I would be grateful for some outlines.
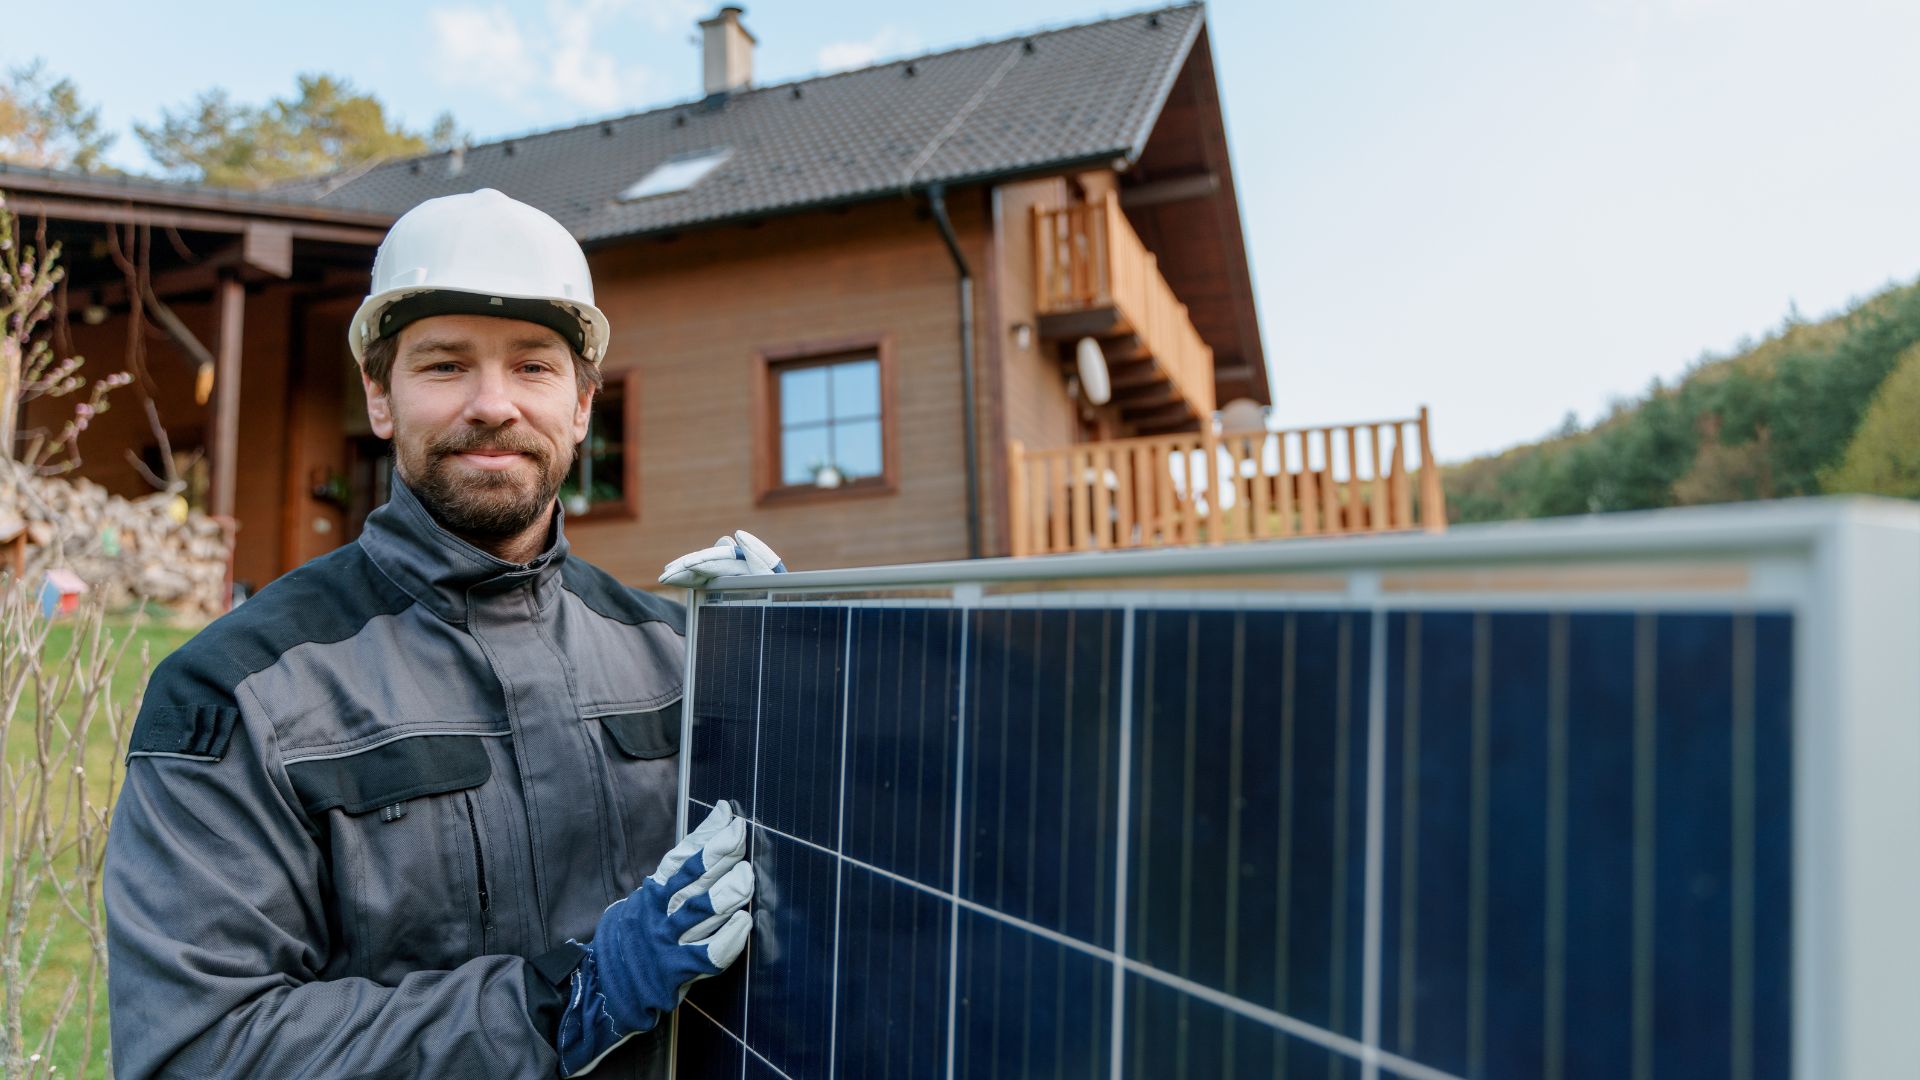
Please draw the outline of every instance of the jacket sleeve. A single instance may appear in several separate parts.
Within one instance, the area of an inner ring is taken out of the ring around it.
[[[114,809],[105,865],[109,958],[109,1001],[115,1074],[125,1080],[156,1076],[445,1077],[555,1075],[558,1060],[553,1047],[569,967],[552,957],[482,956],[450,970],[413,973],[391,987],[358,977],[320,981],[329,950],[324,860],[278,758],[270,728],[228,693],[161,665],[137,723],[125,784]]]

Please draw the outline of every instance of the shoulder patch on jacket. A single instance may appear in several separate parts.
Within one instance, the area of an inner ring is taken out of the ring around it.
[[[239,685],[253,674],[274,664],[288,649],[306,642],[328,643],[349,638],[377,616],[397,612],[412,604],[412,598],[386,580],[355,543],[309,562],[272,583],[244,603],[211,623],[156,665],[132,734],[128,755],[170,755],[217,761],[224,753],[240,713],[235,695]]]
[[[685,605],[624,585],[603,570],[579,559],[570,557],[562,569],[563,586],[600,616],[631,625],[638,625],[648,622],[663,622],[683,637],[686,632]]]
[[[180,706],[157,706],[141,710],[130,739],[129,757],[142,754],[177,756],[208,760],[218,760],[223,757],[240,714],[238,708],[230,705],[184,705]]]

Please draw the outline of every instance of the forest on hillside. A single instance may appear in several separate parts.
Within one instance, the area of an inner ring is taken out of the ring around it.
[[[1656,380],[1641,397],[1618,403],[1605,418],[1587,428],[1571,420],[1551,438],[1446,468],[1445,481],[1450,521],[1474,522],[1838,493],[1865,493],[1920,499],[1920,282],[1888,289],[1827,320],[1807,323],[1793,318],[1766,339],[1731,356],[1703,358],[1672,386]]]

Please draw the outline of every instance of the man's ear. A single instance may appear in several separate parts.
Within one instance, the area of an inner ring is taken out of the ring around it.
[[[384,389],[361,368],[360,374],[367,399],[367,410],[372,431],[378,437],[389,440],[393,438],[394,428],[389,390]]]
[[[594,392],[591,388],[578,395],[573,422],[573,441],[576,446],[586,438],[591,416],[591,408]]]

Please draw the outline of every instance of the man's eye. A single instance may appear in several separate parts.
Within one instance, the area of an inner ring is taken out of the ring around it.
[[[445,372],[450,373],[458,370],[458,365],[452,362],[440,362],[433,365],[430,370],[436,372]]]

